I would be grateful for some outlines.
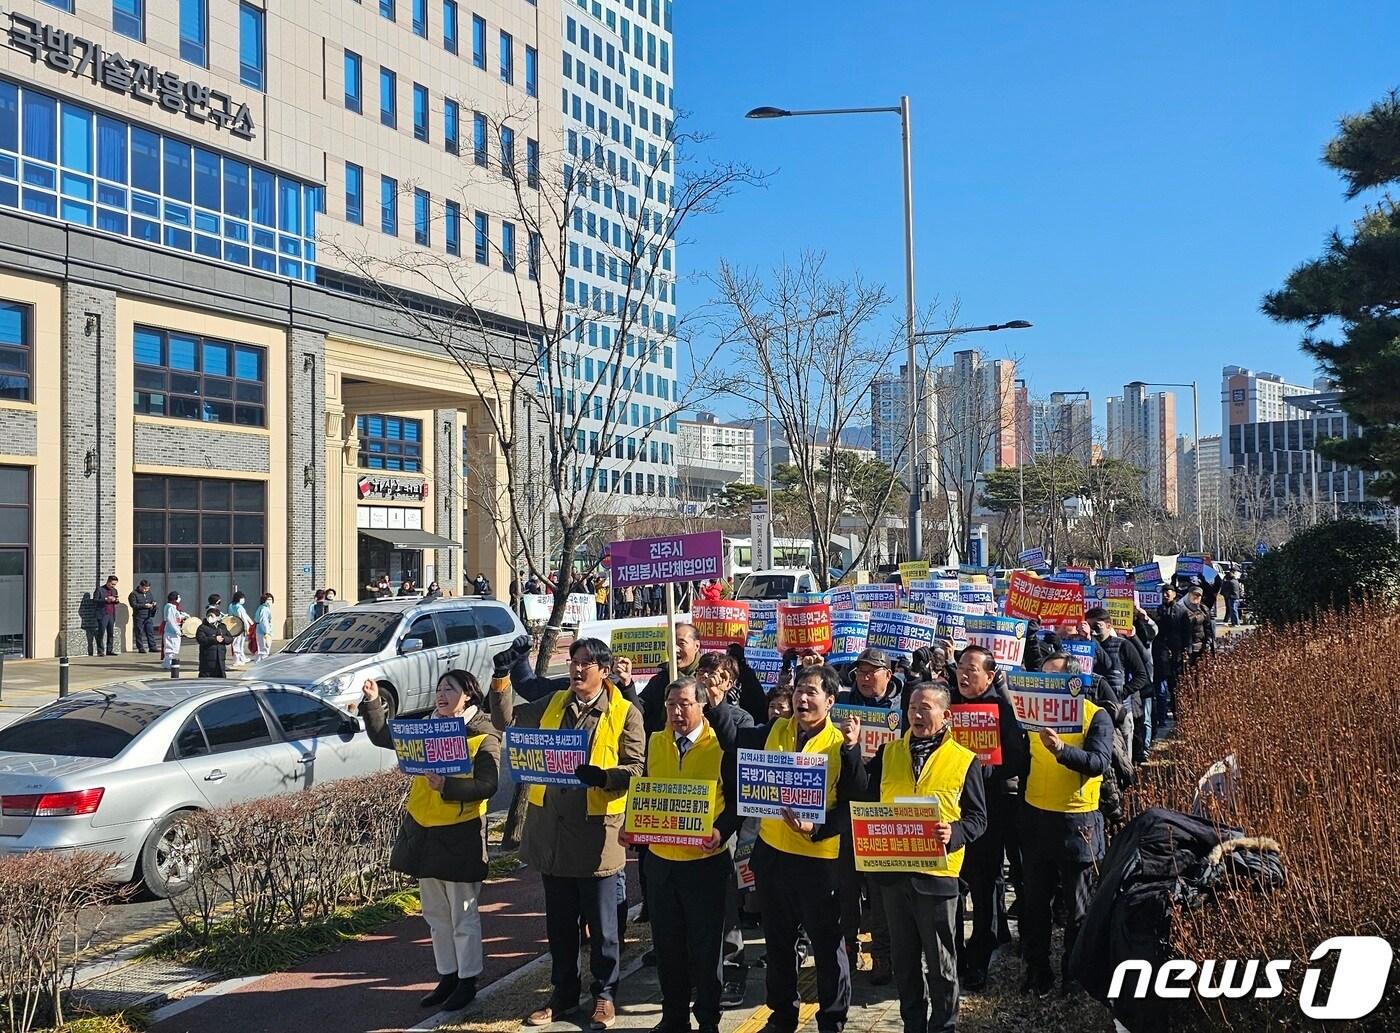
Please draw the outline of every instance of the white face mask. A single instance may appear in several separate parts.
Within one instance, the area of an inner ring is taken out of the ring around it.
[[[217,617],[213,616],[206,616],[206,622],[212,625],[218,623]]]

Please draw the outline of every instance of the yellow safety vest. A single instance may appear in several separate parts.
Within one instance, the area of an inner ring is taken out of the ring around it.
[[[1043,745],[1038,734],[1033,732],[1029,735],[1030,753],[1030,765],[1025,792],[1025,803],[1043,810],[1060,813],[1090,813],[1098,810],[1102,776],[1087,777],[1059,763],[1055,756]],[[1081,732],[1058,734],[1065,745],[1082,748],[1093,717],[1101,709],[1087,699],[1083,703]]]
[[[976,755],[953,739],[951,732],[946,732],[943,741],[926,761],[918,778],[914,780],[912,757],[909,745],[910,733],[885,745],[883,751],[880,797],[881,802],[892,802],[897,799],[915,797],[935,798],[939,801],[941,821],[950,823],[961,819],[960,800],[967,773]],[[932,868],[921,870],[921,874],[956,878],[961,870],[965,847],[947,853],[947,867],[943,869]]]
[[[653,733],[649,738],[647,756],[647,777],[653,779],[678,779],[701,780],[719,783],[724,755],[713,729],[706,721],[700,736],[688,749],[684,757],[680,755],[674,735],[669,729]],[[707,851],[700,847],[662,844],[653,844],[648,848],[652,854],[664,859],[675,861],[692,861],[708,858],[724,851],[723,843],[714,850]],[[717,819],[724,811],[725,805],[722,793],[717,793],[717,802],[713,817]]]
[[[605,687],[609,701],[607,709],[601,712],[598,724],[593,732],[589,758],[590,765],[606,769],[617,766],[621,738],[630,704],[610,682]],[[587,812],[590,817],[624,814],[626,807],[626,790],[613,792],[590,787],[587,791]],[[555,693],[541,719],[539,727],[543,729],[557,729],[561,727],[565,708],[574,696],[570,690],[562,690]],[[528,799],[529,805],[544,806],[546,785],[535,785],[530,788]]]
[[[832,836],[816,842],[795,832],[780,818],[760,818],[759,837],[773,848],[787,853],[822,859],[836,859],[839,855],[840,837]],[[807,740],[801,753],[825,753],[828,759],[826,769],[826,799],[828,818],[837,804],[836,786],[841,770],[840,752],[844,741],[842,732],[828,719],[824,727]],[[771,727],[765,743],[765,751],[796,752],[797,725],[795,718],[779,718]]]
[[[440,791],[432,789],[428,784],[426,777],[419,775],[412,779],[406,805],[407,812],[420,826],[435,827],[461,823],[485,817],[489,801],[484,799],[470,802],[451,801],[444,799]],[[483,734],[467,737],[468,754],[474,760],[478,749],[487,736]]]

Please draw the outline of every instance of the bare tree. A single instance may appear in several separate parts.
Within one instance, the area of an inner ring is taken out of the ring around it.
[[[420,246],[386,258],[348,241],[325,242],[389,306],[406,331],[436,344],[458,364],[482,408],[501,463],[467,486],[475,511],[492,522],[513,566],[554,579],[553,603],[535,665],[543,675],[562,624],[576,549],[601,545],[608,522],[601,518],[618,479],[655,450],[654,434],[702,395],[712,354],[688,355],[690,328],[661,317],[657,304],[675,298],[674,248],[690,218],[714,212],[735,190],[763,178],[745,165],[695,158],[696,137],[675,131],[655,149],[617,152],[602,132],[571,135],[569,150],[546,151],[530,144],[522,162],[513,144],[530,126],[529,112],[510,112],[490,122],[498,161],[474,154],[464,157],[462,197],[431,200],[433,223],[448,240],[456,233],[458,255]],[[464,249],[456,219],[480,206],[482,180],[509,198],[498,216],[516,227],[518,242],[490,234]],[[663,399],[641,393],[645,373],[662,370],[662,352],[674,349],[674,380]],[[586,269],[606,276],[611,289],[588,288],[578,277],[581,251]],[[598,371],[591,382],[580,374],[585,359]],[[689,357],[695,368],[688,382],[678,375]],[[627,513],[637,505],[630,497],[616,508]],[[628,417],[639,408],[651,418]]]

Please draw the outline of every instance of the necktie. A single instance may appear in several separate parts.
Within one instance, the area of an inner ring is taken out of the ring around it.
[[[676,744],[680,757],[683,758],[691,745],[691,741],[688,736],[676,736]]]

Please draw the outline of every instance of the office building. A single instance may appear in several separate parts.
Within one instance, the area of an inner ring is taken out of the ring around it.
[[[870,447],[875,457],[897,471],[903,471],[907,464],[909,448],[909,406],[910,390],[909,367],[902,364],[897,375],[877,377],[871,384],[871,434]],[[917,388],[919,422],[919,440],[924,449],[932,447],[936,439],[938,398],[935,377],[930,370],[919,372]]]
[[[1142,381],[1125,384],[1122,396],[1107,398],[1107,449],[1109,457],[1124,460],[1144,470],[1144,496],[1148,503],[1169,515],[1176,515],[1179,511],[1175,394],[1171,392],[1151,393]]]
[[[125,592],[144,576],[160,598],[176,589],[192,611],[211,593],[275,594],[278,637],[297,629],[315,588],[333,585],[346,600],[381,572],[460,590],[464,566],[508,582],[503,456],[476,381],[490,355],[516,356],[537,317],[513,302],[536,274],[520,223],[514,165],[562,135],[559,95],[560,10],[528,0],[499,0],[483,10],[448,0],[315,0],[279,6],[236,0],[169,0],[163,4],[15,1],[6,8],[7,45],[0,49],[0,388],[0,527],[0,639],[6,654],[40,656],[82,651],[91,620],[88,595],[112,572]],[[464,307],[439,273],[456,263],[470,276],[476,324],[450,357],[440,342]]]
[[[731,483],[753,484],[755,475],[755,435],[751,426],[719,422],[713,414],[702,412],[693,420],[679,420],[677,426],[677,462],[681,497],[688,501],[707,501]]]
[[[944,483],[970,484],[979,476],[1000,467],[1015,466],[1018,460],[1018,427],[1015,382],[1015,362],[1011,360],[984,360],[976,350],[955,352],[953,364],[936,370],[938,475]]]
[[[614,514],[674,507],[664,501],[679,496],[677,444],[678,410],[683,401],[676,340],[676,242],[663,228],[669,223],[675,178],[671,147],[674,109],[670,0],[555,0],[563,5],[562,91],[567,180],[578,190],[570,219],[564,302],[572,337],[562,394],[569,412],[578,398],[577,449],[592,476],[592,457],[603,450],[596,486],[603,509]]]
[[[1235,365],[1229,365],[1222,368],[1222,426],[1226,428],[1249,423],[1273,422],[1297,418],[1299,413],[1289,401],[1293,397],[1312,394],[1319,389],[1286,383],[1280,375],[1268,372],[1257,372]]]
[[[1181,502],[1180,511],[1184,516],[1201,512],[1212,513],[1221,505],[1222,473],[1221,435],[1202,436],[1198,448],[1194,447],[1191,438],[1185,435],[1177,435],[1178,472],[1178,492]],[[1200,502],[1196,497],[1196,467],[1198,460],[1200,465]]]

